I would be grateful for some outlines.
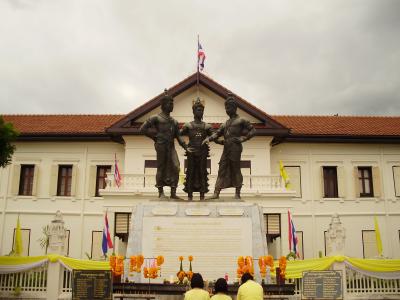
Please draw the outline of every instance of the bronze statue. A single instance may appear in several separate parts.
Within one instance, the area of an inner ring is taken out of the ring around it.
[[[169,115],[173,110],[173,98],[168,94],[166,89],[161,104],[162,112],[157,115],[152,116],[141,126],[140,131],[147,136],[154,140],[155,149],[157,154],[157,163],[156,186],[158,188],[159,198],[166,198],[163,189],[164,186],[171,186],[171,199],[182,199],[176,195],[176,190],[179,178],[179,173],[180,169],[179,164],[179,160],[175,149],[174,140],[176,138],[181,146],[186,150],[187,146],[179,133],[178,122]]]
[[[197,100],[193,103],[192,108],[194,117],[194,121],[187,123],[185,123],[181,130],[181,135],[185,135],[189,137],[189,144],[185,155],[187,156],[187,167],[184,190],[188,195],[188,200],[193,200],[193,192],[200,192],[200,200],[204,200],[204,196],[208,191],[208,184],[207,159],[209,156],[209,147],[206,143],[202,144],[203,140],[212,134],[212,130],[211,125],[202,121],[204,110],[204,106],[198,97]]]
[[[213,141],[224,145],[223,152],[219,164],[218,176],[216,182],[214,194],[208,199],[218,199],[221,189],[232,187],[236,187],[235,199],[240,199],[240,193],[243,181],[243,177],[241,173],[240,165],[241,159],[241,153],[243,148],[242,143],[252,138],[255,134],[255,130],[250,122],[240,117],[237,113],[237,104],[235,99],[232,94],[229,94],[225,102],[225,109],[229,119],[212,135],[204,139],[203,144]],[[223,135],[224,140],[219,140],[217,139]]]

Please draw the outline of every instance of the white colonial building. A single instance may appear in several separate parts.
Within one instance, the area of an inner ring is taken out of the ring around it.
[[[378,219],[385,258],[400,258],[400,117],[322,116],[270,116],[236,94],[239,107],[238,113],[252,122],[257,130],[256,137],[245,143],[242,155],[242,171],[245,177],[242,195],[244,203],[256,203],[262,208],[268,252],[276,258],[289,252],[287,215],[288,209],[292,213],[300,243],[301,258],[313,258],[327,254],[326,235],[332,215],[337,213],[346,231],[345,256],[371,258],[377,256],[374,226],[374,215]],[[23,235],[24,253],[32,257],[46,253],[38,241],[43,235],[43,227],[51,222],[56,212],[61,211],[68,235],[64,254],[77,258],[86,258],[85,253],[94,258],[102,257],[101,242],[105,211],[110,221],[110,229],[116,245],[116,252],[125,254],[131,226],[130,222],[137,206],[157,200],[157,191],[154,185],[156,155],[152,141],[139,133],[140,124],[151,115],[160,112],[161,94],[126,115],[4,115],[5,121],[12,122],[21,133],[16,143],[17,148],[11,164],[0,171],[0,255],[7,255],[13,248],[14,232],[19,214]],[[176,102],[172,116],[181,123],[192,120],[192,102],[198,95],[205,103],[204,120],[216,128],[227,119],[224,108],[224,100],[229,90],[201,73],[197,89],[196,73],[169,89]],[[211,191],[215,182],[222,146],[212,143],[208,165]],[[279,174],[279,160],[283,163],[290,179],[291,188],[286,190]],[[115,154],[122,177],[122,185],[118,188],[112,178]],[[183,175],[185,167],[184,151],[176,144]],[[222,200],[226,202],[233,196],[234,189],[222,191]],[[180,196],[185,198],[180,186]],[[201,205],[195,200],[193,205]]]

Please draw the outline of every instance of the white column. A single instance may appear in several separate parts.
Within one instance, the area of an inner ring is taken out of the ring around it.
[[[48,266],[47,275],[47,293],[46,298],[47,300],[51,300],[58,299],[60,293],[60,289],[62,280],[62,270],[61,265],[58,261],[56,262],[49,262]]]

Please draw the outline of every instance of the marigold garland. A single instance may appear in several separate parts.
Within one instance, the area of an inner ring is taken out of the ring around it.
[[[267,266],[269,266],[271,271],[274,271],[273,257],[270,255],[266,256],[259,257],[258,263],[260,268],[260,273],[262,278],[265,278],[266,274]]]
[[[124,270],[124,257],[122,256],[117,256],[115,265],[114,274],[117,276],[119,276],[123,274]]]
[[[164,262],[164,257],[160,255],[158,256],[157,256],[156,260],[157,266],[161,266]]]
[[[136,256],[131,256],[130,259],[130,264],[129,268],[130,272],[136,272],[137,259]]]
[[[237,261],[238,265],[237,272],[237,277],[239,278],[245,273],[249,273],[253,275],[254,275],[254,271],[253,258],[250,256],[245,256],[247,257],[240,256]]]
[[[285,277],[286,273],[286,270],[287,260],[285,256],[281,256],[279,260],[280,275],[283,277]]]
[[[138,256],[137,254],[136,261],[136,272],[140,273],[141,272],[141,268],[144,262],[144,256],[140,254]]]

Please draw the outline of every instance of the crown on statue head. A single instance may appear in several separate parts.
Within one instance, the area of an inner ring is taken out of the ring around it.
[[[192,109],[194,109],[199,106],[203,108],[204,110],[205,105],[204,100],[201,100],[198,96],[197,99],[193,100],[192,103]]]

